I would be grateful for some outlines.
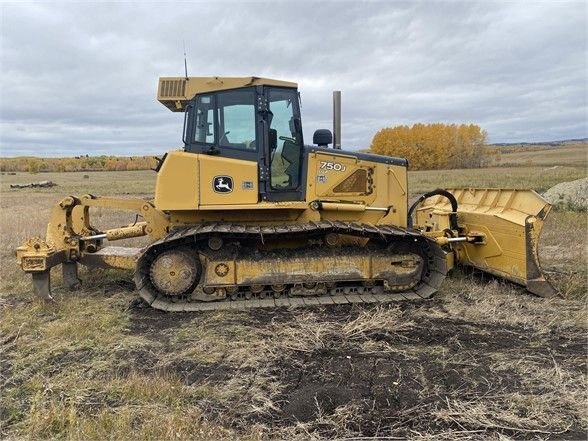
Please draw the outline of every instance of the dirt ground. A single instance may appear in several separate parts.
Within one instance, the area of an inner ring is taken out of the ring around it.
[[[222,409],[210,408],[211,413],[231,412],[244,428],[260,423],[271,432],[304,434],[314,437],[416,437],[437,434],[449,439],[497,434],[519,438],[584,439],[586,420],[582,421],[581,403],[566,400],[570,414],[550,417],[534,415],[528,404],[550,407],[558,391],[550,381],[544,384],[542,376],[566,378],[574,383],[586,373],[586,341],[582,332],[538,333],[528,327],[463,319],[444,313],[446,300],[439,295],[434,301],[380,307],[347,305],[329,308],[312,308],[303,310],[254,311],[240,317],[240,325],[256,328],[261,339],[282,331],[301,315],[310,321],[332,326],[318,345],[289,347],[287,340],[283,346],[284,356],[273,359],[267,373],[280,383],[280,391],[272,398],[275,408],[268,414],[249,415],[233,405]],[[168,367],[188,384],[203,383],[220,386],[244,370],[247,377],[249,367],[242,368],[223,360],[208,366],[187,361]],[[137,310],[133,314],[132,331],[159,341],[162,330],[193,321],[191,316],[171,317],[152,311]],[[372,327],[356,334],[344,332],[345,325],[380,313],[396,317],[396,326]],[[140,364],[158,365],[157,357],[140,355]]]
[[[89,280],[85,293],[59,293],[58,304],[49,306],[27,301],[9,307],[22,309],[6,318],[2,340],[3,436],[32,439],[344,439],[545,439],[585,439],[588,417],[586,409],[586,302],[562,299],[545,300],[529,296],[520,288],[468,274],[457,274],[433,300],[383,305],[354,305],[196,314],[171,314],[153,310],[137,300],[132,284],[121,279]],[[149,427],[149,418],[158,428]]]

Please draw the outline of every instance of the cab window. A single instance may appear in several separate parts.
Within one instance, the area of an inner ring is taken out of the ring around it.
[[[198,143],[213,144],[215,139],[214,109],[213,98],[211,95],[205,95],[197,97],[195,108],[196,114],[195,127],[194,140]]]
[[[234,91],[222,92],[217,94],[219,147],[225,147],[253,151],[257,150],[255,122],[255,103],[253,90],[238,90]]]

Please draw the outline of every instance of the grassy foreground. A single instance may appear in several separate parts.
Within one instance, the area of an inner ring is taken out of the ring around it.
[[[51,189],[9,190],[9,183],[32,180],[30,175],[2,176],[0,191],[0,303],[2,310],[0,325],[0,435],[4,439],[111,439],[115,440],[320,439],[393,436],[414,439],[585,439],[588,426],[586,368],[587,214],[555,210],[547,221],[540,247],[542,264],[564,297],[547,300],[533,297],[517,286],[457,271],[432,301],[375,306],[363,305],[198,314],[166,314],[143,308],[136,298],[129,274],[123,271],[83,271],[84,289],[73,294],[56,289],[57,303],[49,305],[38,302],[30,293],[30,281],[15,267],[13,250],[27,236],[43,233],[51,205],[67,194],[117,194],[147,197],[153,192],[153,171],[88,173],[42,174],[60,185]],[[559,182],[586,177],[585,155],[556,166],[523,162],[517,167],[410,173],[413,195],[437,187],[465,186],[528,187],[542,191]],[[106,225],[132,222],[132,217],[96,210],[95,216]],[[54,285],[59,285],[59,272],[54,273]]]

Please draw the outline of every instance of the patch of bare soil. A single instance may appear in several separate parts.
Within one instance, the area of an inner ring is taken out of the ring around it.
[[[568,413],[552,406],[575,406],[566,400],[562,403],[553,401],[554,387],[552,376],[582,378],[586,371],[586,341],[581,332],[535,333],[527,327],[472,322],[456,318],[435,318],[426,311],[443,311],[443,300],[394,306],[405,326],[359,327],[358,320],[365,316],[374,317],[379,310],[370,305],[296,309],[256,310],[238,316],[239,324],[259,333],[259,339],[275,347],[257,366],[247,362],[234,363],[229,353],[214,362],[203,363],[190,359],[171,361],[165,367],[189,385],[207,385],[220,390],[239,378],[248,379],[241,385],[244,401],[248,400],[248,387],[254,387],[256,373],[263,367],[264,373],[277,387],[266,412],[250,412],[240,408],[243,402],[204,397],[197,403],[211,417],[221,421],[228,414],[236,431],[259,423],[278,438],[298,437],[333,438],[345,436],[382,437],[416,437],[435,434],[448,439],[463,437],[484,438],[497,435],[520,438],[567,439],[585,439],[586,422],[578,419],[572,408]],[[171,329],[203,319],[190,314],[165,314],[147,308],[133,312],[130,332],[162,343],[164,351],[128,355],[135,358],[133,369],[150,369],[161,362],[155,358],[164,356],[169,342],[163,337]],[[302,316],[309,317],[308,328],[300,327],[301,334],[292,334],[292,323]],[[558,416],[547,420],[537,409],[542,406],[552,407],[545,413],[558,412]],[[301,345],[306,333],[313,336],[313,344]],[[289,341],[288,335],[298,336],[298,341]],[[223,334],[221,318],[217,332]],[[323,336],[318,336],[317,327],[322,327]]]

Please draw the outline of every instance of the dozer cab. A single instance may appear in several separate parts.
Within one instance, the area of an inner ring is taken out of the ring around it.
[[[304,145],[297,84],[255,77],[181,77],[159,79],[158,100],[173,112],[185,112],[182,150],[168,152],[158,163],[154,200],[86,196],[65,198],[53,208],[45,239],[32,237],[16,250],[19,265],[32,276],[35,293],[51,300],[50,269],[62,264],[64,285],[69,288],[79,287],[77,265],[132,269],[138,293],[150,306],[167,311],[190,311],[275,306],[355,303],[428,298],[437,291],[450,269],[457,264],[471,266],[519,284],[536,294],[548,297],[556,293],[539,268],[537,242],[550,206],[532,190],[462,189],[435,190],[424,195],[409,208],[406,159],[328,148],[333,142],[330,130],[317,130],[311,147]],[[90,208],[127,210],[143,219],[126,227],[99,230],[91,224]],[[148,235],[149,245],[135,248],[111,246],[112,241]]]

